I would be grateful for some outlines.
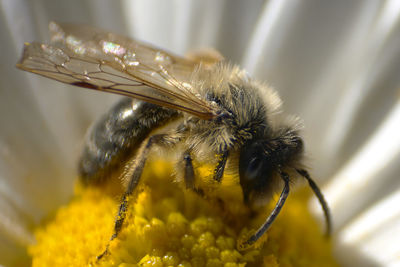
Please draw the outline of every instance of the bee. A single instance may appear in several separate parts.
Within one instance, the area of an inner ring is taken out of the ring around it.
[[[177,165],[186,189],[200,193],[204,192],[196,183],[193,160],[214,163],[215,168],[210,183],[220,185],[226,168],[233,168],[239,173],[238,181],[242,190],[244,204],[251,207],[264,202],[274,192],[281,188],[281,194],[274,208],[266,218],[264,223],[249,238],[237,246],[242,249],[252,246],[269,228],[281,210],[289,194],[291,180],[298,175],[305,178],[321,204],[327,224],[327,232],[331,231],[331,218],[328,206],[320,190],[303,166],[304,146],[302,137],[299,133],[300,122],[285,118],[280,111],[280,98],[273,89],[248,77],[245,71],[224,61],[217,53],[198,53],[191,57],[181,57],[144,43],[92,27],[52,23],[49,26],[52,41],[48,44],[34,42],[25,44],[22,57],[18,64],[18,68],[69,84],[95,90],[127,96],[119,102],[91,128],[79,165],[80,176],[85,184],[95,184],[107,180],[113,170],[128,164],[127,186],[122,197],[111,240],[117,237],[123,225],[129,203],[127,199],[132,195],[140,180],[143,169],[150,152],[155,149],[172,150],[179,155]],[[134,160],[128,160],[132,155],[135,150]]]

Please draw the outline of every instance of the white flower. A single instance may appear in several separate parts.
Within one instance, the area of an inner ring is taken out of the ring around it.
[[[305,124],[304,135],[313,177],[321,184],[325,183],[323,190],[332,209],[334,221],[336,252],[339,262],[347,266],[400,266],[400,248],[398,241],[400,234],[400,184],[399,180],[400,124],[400,2],[396,0],[386,1],[292,1],[288,0],[252,1],[100,1],[43,1],[1,0],[0,132],[0,265],[15,266],[26,263],[25,245],[33,240],[31,228],[62,203],[66,202],[72,193],[75,161],[80,151],[80,143],[88,125],[111,105],[118,97],[77,88],[69,88],[65,85],[17,70],[14,66],[20,55],[24,41],[48,40],[47,25],[50,20],[87,24],[126,34],[180,54],[196,47],[215,47],[228,59],[241,65],[253,76],[270,84],[277,89],[284,101],[284,109],[301,117]]]

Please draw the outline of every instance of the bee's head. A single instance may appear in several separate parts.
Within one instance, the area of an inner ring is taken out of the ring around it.
[[[239,165],[240,182],[243,192],[244,202],[248,205],[252,205],[265,199],[266,194],[274,188],[279,176],[284,183],[281,194],[274,208],[264,222],[253,235],[238,246],[245,249],[253,245],[269,228],[279,213],[286,200],[289,193],[289,174],[285,171],[292,169],[306,179],[317,197],[323,210],[327,224],[327,234],[329,235],[331,231],[331,217],[328,205],[323,195],[317,185],[311,178],[307,171],[301,168],[301,163],[299,163],[303,153],[303,141],[296,131],[289,129],[281,131],[272,138],[257,137],[246,142],[240,150]]]
[[[278,135],[274,138],[255,138],[245,143],[240,152],[239,166],[240,182],[243,192],[244,202],[247,204],[251,204],[263,198],[267,192],[271,192],[271,188],[275,187],[276,180],[275,178],[279,173],[280,169],[296,163],[302,155],[303,151],[303,141],[299,135],[294,131],[287,130]]]

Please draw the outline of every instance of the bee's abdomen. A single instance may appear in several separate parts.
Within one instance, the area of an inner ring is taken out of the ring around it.
[[[151,131],[178,117],[178,112],[174,110],[165,108],[152,104],[129,98],[124,98],[119,102],[107,113],[100,118],[93,126],[89,132],[79,164],[79,170],[81,178],[85,184],[94,183],[98,183],[106,179],[117,169],[119,169],[136,150]]]

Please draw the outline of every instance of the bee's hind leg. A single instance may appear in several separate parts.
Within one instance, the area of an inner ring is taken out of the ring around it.
[[[129,204],[129,198],[133,193],[139,182],[149,153],[151,148],[154,144],[158,144],[162,143],[165,136],[164,134],[157,134],[159,135],[154,135],[149,138],[145,146],[141,149],[139,154],[135,159],[135,163],[133,167],[132,171],[129,176],[129,182],[125,192],[122,197],[117,217],[116,218],[114,226],[114,232],[110,239],[110,242],[117,237],[122,228],[124,220],[125,220],[128,206]],[[104,252],[97,257],[97,260],[99,260],[108,253],[109,242]]]

